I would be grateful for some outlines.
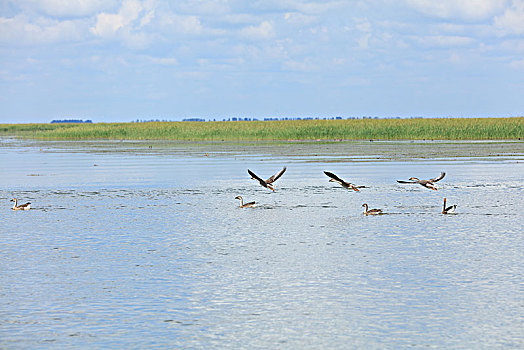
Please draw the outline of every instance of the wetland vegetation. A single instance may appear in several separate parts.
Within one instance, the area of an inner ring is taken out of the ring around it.
[[[82,124],[66,123],[44,124],[0,124],[0,136],[15,136],[25,138],[48,140],[95,140],[99,139],[118,140],[173,140],[196,141],[250,141],[293,140],[364,140],[369,139],[390,140],[515,140],[524,137],[524,117],[514,117],[512,118],[473,118],[385,119],[302,120],[211,122],[158,122],[136,123],[104,123]]]

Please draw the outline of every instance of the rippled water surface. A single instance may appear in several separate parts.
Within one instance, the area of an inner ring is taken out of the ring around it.
[[[524,214],[524,142],[368,142],[256,144],[202,144],[159,142],[44,142],[1,139],[0,144],[0,290],[0,348],[156,348],[337,349],[360,348],[524,348]],[[259,185],[247,175],[248,167],[265,179],[286,165],[288,171],[277,181],[275,194]],[[433,178],[443,171],[447,173],[436,191],[395,182],[410,177]],[[329,181],[322,171],[329,170],[358,185],[368,186],[359,192],[348,191]],[[32,202],[30,211],[12,211],[10,198]],[[440,215],[443,198],[458,206],[454,215]],[[362,203],[384,210],[385,215],[364,217]],[[256,208],[238,209],[237,195],[258,203]]]

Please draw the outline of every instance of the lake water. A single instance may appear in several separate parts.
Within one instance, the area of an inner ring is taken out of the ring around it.
[[[39,142],[0,138],[0,257],[0,349],[49,348],[149,348],[244,349],[524,348],[524,189],[524,142],[366,142],[257,144],[146,142]],[[397,179],[436,177],[443,170],[447,174],[434,192],[418,185],[398,185]],[[249,178],[248,168],[266,179],[284,166],[288,170],[276,183],[275,194]],[[328,170],[355,184],[369,186],[356,193],[329,182],[323,171]],[[11,211],[11,197],[32,202],[30,211]],[[384,210],[385,216],[363,216],[362,203]],[[454,215],[440,215],[443,198],[458,206]],[[254,208],[238,209],[237,194],[259,205]]]

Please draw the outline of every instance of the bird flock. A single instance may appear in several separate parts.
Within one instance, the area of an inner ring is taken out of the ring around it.
[[[261,186],[275,192],[274,183],[286,172],[287,168],[285,167],[267,179],[264,180],[249,169],[247,171],[251,178],[252,179],[258,181]],[[444,178],[446,172],[441,172],[440,176],[426,180],[421,180],[415,177],[411,177],[408,181],[401,180],[397,180],[398,183],[405,184],[418,184],[426,188],[433,190],[438,190],[435,184],[437,182]],[[328,171],[324,171],[324,174],[330,178],[329,181],[337,183],[346,189],[358,192],[367,186],[357,185],[342,179],[333,173]],[[18,201],[16,197],[10,201],[14,202],[12,209],[16,211],[23,210],[30,210],[31,206],[30,202],[18,205]],[[368,203],[365,203],[361,205],[364,207],[363,215],[380,215],[385,213],[380,209],[369,209]],[[255,207],[256,203],[255,201],[244,203],[243,197],[239,195],[234,198],[240,201],[239,208],[250,208]],[[445,197],[441,213],[444,214],[450,214],[454,212],[457,206],[456,205],[447,206],[447,200]]]
[[[437,182],[444,178],[446,174],[444,171],[439,176],[428,180],[421,180],[415,177],[412,177],[408,180],[397,180],[398,183],[405,184],[418,184],[426,188],[437,191],[438,189],[435,184]],[[251,179],[258,181],[260,185],[271,190],[271,191],[275,192],[274,186],[274,182],[280,178],[285,172],[287,168],[285,167],[266,180],[265,181],[248,168],[248,173],[251,177]],[[328,171],[324,171],[324,174],[330,178],[329,181],[337,183],[346,189],[358,192],[363,188],[367,188],[366,186],[358,185],[358,186],[342,179],[333,173]],[[363,214],[367,216],[370,215],[380,215],[385,213],[380,209],[369,209],[368,203],[363,203],[364,210]],[[450,214],[454,212],[457,206],[457,205],[446,206],[446,198],[444,198],[441,214]],[[234,198],[240,200],[240,208],[248,208],[256,206],[256,202],[252,201],[244,204],[243,197],[238,196]]]

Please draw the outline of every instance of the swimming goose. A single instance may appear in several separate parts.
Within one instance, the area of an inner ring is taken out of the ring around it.
[[[378,215],[383,214],[382,210],[380,209],[372,209],[368,210],[368,204],[365,203],[361,206],[364,207],[365,207],[364,215]]]
[[[443,206],[441,214],[449,214],[454,213],[455,209],[456,209],[457,205],[453,205],[446,208],[446,198],[444,198]]]
[[[235,196],[235,199],[239,199],[240,201],[240,206],[238,207],[243,208],[254,207],[256,203],[254,202],[255,201],[244,204],[243,202],[243,198],[241,196],[237,196],[236,198]]]
[[[261,186],[268,188],[275,192],[273,185],[273,181],[274,182],[281,177],[286,170],[285,166],[281,171],[275,174],[268,179],[264,180],[259,177],[250,170],[248,168],[248,172],[252,179],[258,180]]]
[[[14,202],[14,204],[12,208],[12,210],[29,210],[30,208],[30,202],[24,203],[26,204],[21,204],[19,207],[17,204],[17,200],[18,199],[14,198],[10,201]]]
[[[339,183],[342,187],[356,191],[359,191],[359,188],[366,188],[366,186],[356,186],[353,184],[349,182],[343,180],[336,175],[330,172],[326,171],[323,172],[326,174],[329,178],[330,176],[330,182],[335,182]]]
[[[444,177],[446,173],[445,172],[441,172],[441,174],[437,177],[432,179],[426,180],[421,180],[415,177],[411,177],[408,181],[397,180],[398,183],[409,184],[420,184],[420,185],[433,190],[437,190],[437,188],[434,184],[434,182],[438,182],[440,180]]]

